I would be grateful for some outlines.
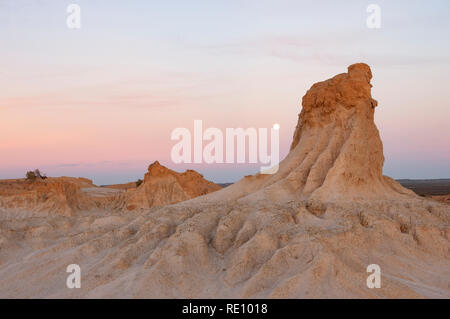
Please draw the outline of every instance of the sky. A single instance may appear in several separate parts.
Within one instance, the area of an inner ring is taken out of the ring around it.
[[[50,176],[81,176],[93,179],[96,184],[108,184],[132,181],[143,177],[149,164],[156,160],[178,172],[192,167],[214,182],[233,182],[258,170],[258,164],[175,164],[169,155],[176,141],[171,140],[171,132],[179,126],[193,130],[194,120],[203,120],[203,127],[232,128],[271,128],[275,122],[280,125],[280,158],[287,155],[301,105],[301,98],[312,84],[346,71],[348,65],[358,62],[368,63],[372,69],[372,96],[379,102],[374,117],[384,145],[385,164],[384,173],[394,178],[450,178],[450,8],[450,1],[363,1],[269,1],[263,0],[191,1],[37,0],[0,0],[0,178],[20,178],[27,170],[39,168]],[[73,2],[81,7],[81,29],[67,28],[67,6]],[[379,5],[381,28],[367,28],[367,6],[373,3]]]

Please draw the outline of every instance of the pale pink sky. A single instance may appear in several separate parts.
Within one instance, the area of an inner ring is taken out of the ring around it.
[[[78,1],[82,9],[82,29],[70,31],[65,24],[65,4],[52,1],[25,1],[19,0],[0,4],[0,134],[0,178],[22,177],[27,169],[39,168],[52,176],[64,175],[89,177],[99,184],[131,181],[143,176],[148,165],[155,159],[178,171],[191,166],[217,182],[234,181],[257,170],[256,165],[174,165],[170,159],[170,151],[175,142],[170,140],[170,132],[177,127],[192,128],[194,119],[202,119],[205,127],[270,127],[275,123],[280,123],[281,157],[287,154],[300,108],[301,98],[313,83],[346,71],[348,64],[365,62],[372,66],[373,75],[373,97],[379,101],[375,119],[385,146],[385,173],[395,178],[450,178],[450,90],[449,3],[444,1],[418,2],[414,1],[380,2],[382,10],[382,29],[375,30],[366,28],[366,1],[349,1],[343,6],[327,0],[319,4],[295,1],[228,2],[217,5],[198,1],[165,5],[159,2],[112,3],[105,1]]]

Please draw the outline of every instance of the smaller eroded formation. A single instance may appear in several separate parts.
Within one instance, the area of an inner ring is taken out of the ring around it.
[[[182,173],[178,173],[163,166],[156,161],[149,166],[143,182],[139,187],[131,187],[137,183],[99,187],[93,184],[91,180],[84,178],[62,177],[32,180],[18,179],[0,181],[0,210],[5,210],[4,214],[26,216],[44,216],[49,214],[64,215],[70,216],[82,211],[103,210],[113,211],[143,209],[180,202],[221,189],[221,187],[204,179],[202,175],[192,170]]]
[[[160,206],[184,201],[198,196],[207,194],[221,189],[220,186],[203,178],[203,176],[194,170],[188,170],[183,173],[178,173],[163,166],[157,160],[149,166],[148,171],[145,175],[143,183],[135,190],[133,190],[126,202],[126,207],[129,211],[138,208],[150,208],[156,206]]]

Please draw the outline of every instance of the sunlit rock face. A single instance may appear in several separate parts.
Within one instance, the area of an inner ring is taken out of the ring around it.
[[[157,161],[149,166],[148,171],[145,175],[143,182],[129,198],[126,202],[126,206],[129,211],[138,208],[150,208],[154,206],[160,206],[180,202],[221,189],[220,186],[204,179],[202,175],[195,171],[189,170],[183,173],[178,173],[163,166]]]

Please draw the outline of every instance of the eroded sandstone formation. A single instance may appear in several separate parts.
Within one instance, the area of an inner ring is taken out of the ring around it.
[[[203,176],[194,170],[188,170],[183,173],[178,173],[163,166],[157,161],[149,166],[148,171],[145,175],[143,183],[134,191],[126,201],[126,207],[129,211],[138,208],[150,208],[156,206],[160,206],[184,201],[198,196],[207,194],[221,189],[220,186],[203,178]]]
[[[102,208],[112,208],[112,204],[117,194],[114,190],[102,189],[95,186],[91,180],[83,178],[61,177],[55,178],[39,179],[32,181],[21,179],[0,181],[0,209],[2,209],[11,215],[30,216],[43,216],[51,214],[64,215],[74,215],[78,211]]]
[[[135,183],[131,183],[101,187],[94,185],[91,180],[84,178],[63,177],[42,179],[39,178],[33,181],[23,179],[7,180],[0,181],[0,208],[10,215],[31,216],[43,216],[51,214],[60,215],[75,215],[79,212],[97,210],[117,211],[124,210],[146,209],[155,206],[161,206],[175,203],[186,200],[221,189],[220,186],[204,179],[202,175],[192,170],[182,173],[178,173],[163,166],[156,161],[149,168],[141,185],[137,188]]]
[[[374,112],[378,102],[371,97],[371,83],[372,74],[368,65],[361,63],[349,66],[348,73],[340,74],[328,80],[314,84],[304,97],[302,103],[303,107],[301,112],[291,148],[293,160],[297,161],[298,166],[289,172],[287,179],[294,181],[292,187],[299,189],[301,197],[308,197],[322,201],[333,201],[343,199],[394,198],[404,194],[413,196],[413,192],[406,189],[392,179],[381,175],[384,161],[382,142],[374,122]]]

